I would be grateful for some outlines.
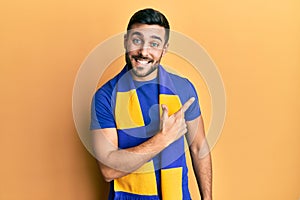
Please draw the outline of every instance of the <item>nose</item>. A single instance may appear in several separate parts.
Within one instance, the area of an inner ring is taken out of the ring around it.
[[[143,57],[147,57],[149,53],[149,46],[145,44],[141,45],[141,46],[139,50],[139,52]]]

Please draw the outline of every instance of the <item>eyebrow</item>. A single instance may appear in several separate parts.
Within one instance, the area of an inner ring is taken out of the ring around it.
[[[162,40],[159,36],[153,35],[149,37],[151,37],[151,38],[159,40],[162,42]],[[133,32],[132,35],[145,36],[141,33],[136,31],[137,32]]]
[[[153,35],[152,37],[151,35],[151,38],[159,40],[162,42],[162,39],[158,36]]]
[[[130,35],[134,35],[143,36],[143,34],[139,32],[136,31],[134,32]]]

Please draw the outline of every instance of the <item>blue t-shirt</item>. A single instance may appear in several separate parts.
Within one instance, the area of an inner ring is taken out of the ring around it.
[[[156,78],[152,80],[141,82],[137,81],[133,81],[135,86],[137,95],[140,102],[142,113],[146,131],[146,137],[136,137],[128,135],[121,130],[118,131],[118,140],[119,148],[127,148],[138,145],[147,140],[158,132],[160,127],[159,104],[159,88],[158,79]],[[92,104],[92,108],[91,129],[117,128],[114,116],[114,90],[119,79],[118,75],[105,84],[95,93]],[[198,96],[194,87],[188,79],[169,73],[169,76],[176,90],[176,94],[179,96],[182,106],[190,97],[195,97],[195,100],[185,113],[185,117],[186,121],[190,121],[196,118],[201,114],[199,105]],[[161,154],[158,154],[152,159],[154,164],[158,194],[161,198],[161,191],[160,170],[156,170],[162,166],[161,159]],[[111,181],[110,198],[108,199],[113,199],[115,193],[113,190],[114,185]],[[186,198],[190,197],[185,186],[183,192]],[[183,174],[187,175],[186,166],[183,169]],[[188,180],[184,179],[183,182]]]
[[[92,102],[91,119],[91,129],[116,128],[116,125],[114,117],[113,94],[114,89],[118,81],[116,76],[100,88],[99,88],[95,94]],[[157,132],[159,127],[160,118],[159,117],[158,86],[158,82],[157,78],[152,80],[143,82],[135,81],[134,82],[139,100],[147,99],[147,104],[141,103],[142,107],[141,107],[146,129],[149,135],[154,135],[151,133]],[[197,94],[195,89],[192,83],[187,79],[170,73],[169,75],[176,89],[176,93],[179,97],[182,105],[191,97],[195,97],[195,100],[185,113],[185,120],[188,121],[192,120],[198,117],[201,113]]]

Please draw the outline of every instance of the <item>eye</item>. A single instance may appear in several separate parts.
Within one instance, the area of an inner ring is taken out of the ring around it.
[[[150,45],[152,47],[159,47],[159,43],[155,42],[151,42]]]
[[[133,43],[137,45],[141,44],[143,42],[139,39],[136,38],[132,40]]]

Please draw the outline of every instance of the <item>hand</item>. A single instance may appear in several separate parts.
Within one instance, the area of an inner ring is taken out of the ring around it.
[[[161,105],[162,109],[162,115],[160,125],[161,130],[160,132],[164,137],[166,139],[167,145],[171,144],[182,136],[187,132],[187,126],[185,122],[184,116],[184,112],[188,109],[195,99],[194,96],[187,101],[185,103],[178,111],[169,117],[168,114],[168,109],[166,105]]]

